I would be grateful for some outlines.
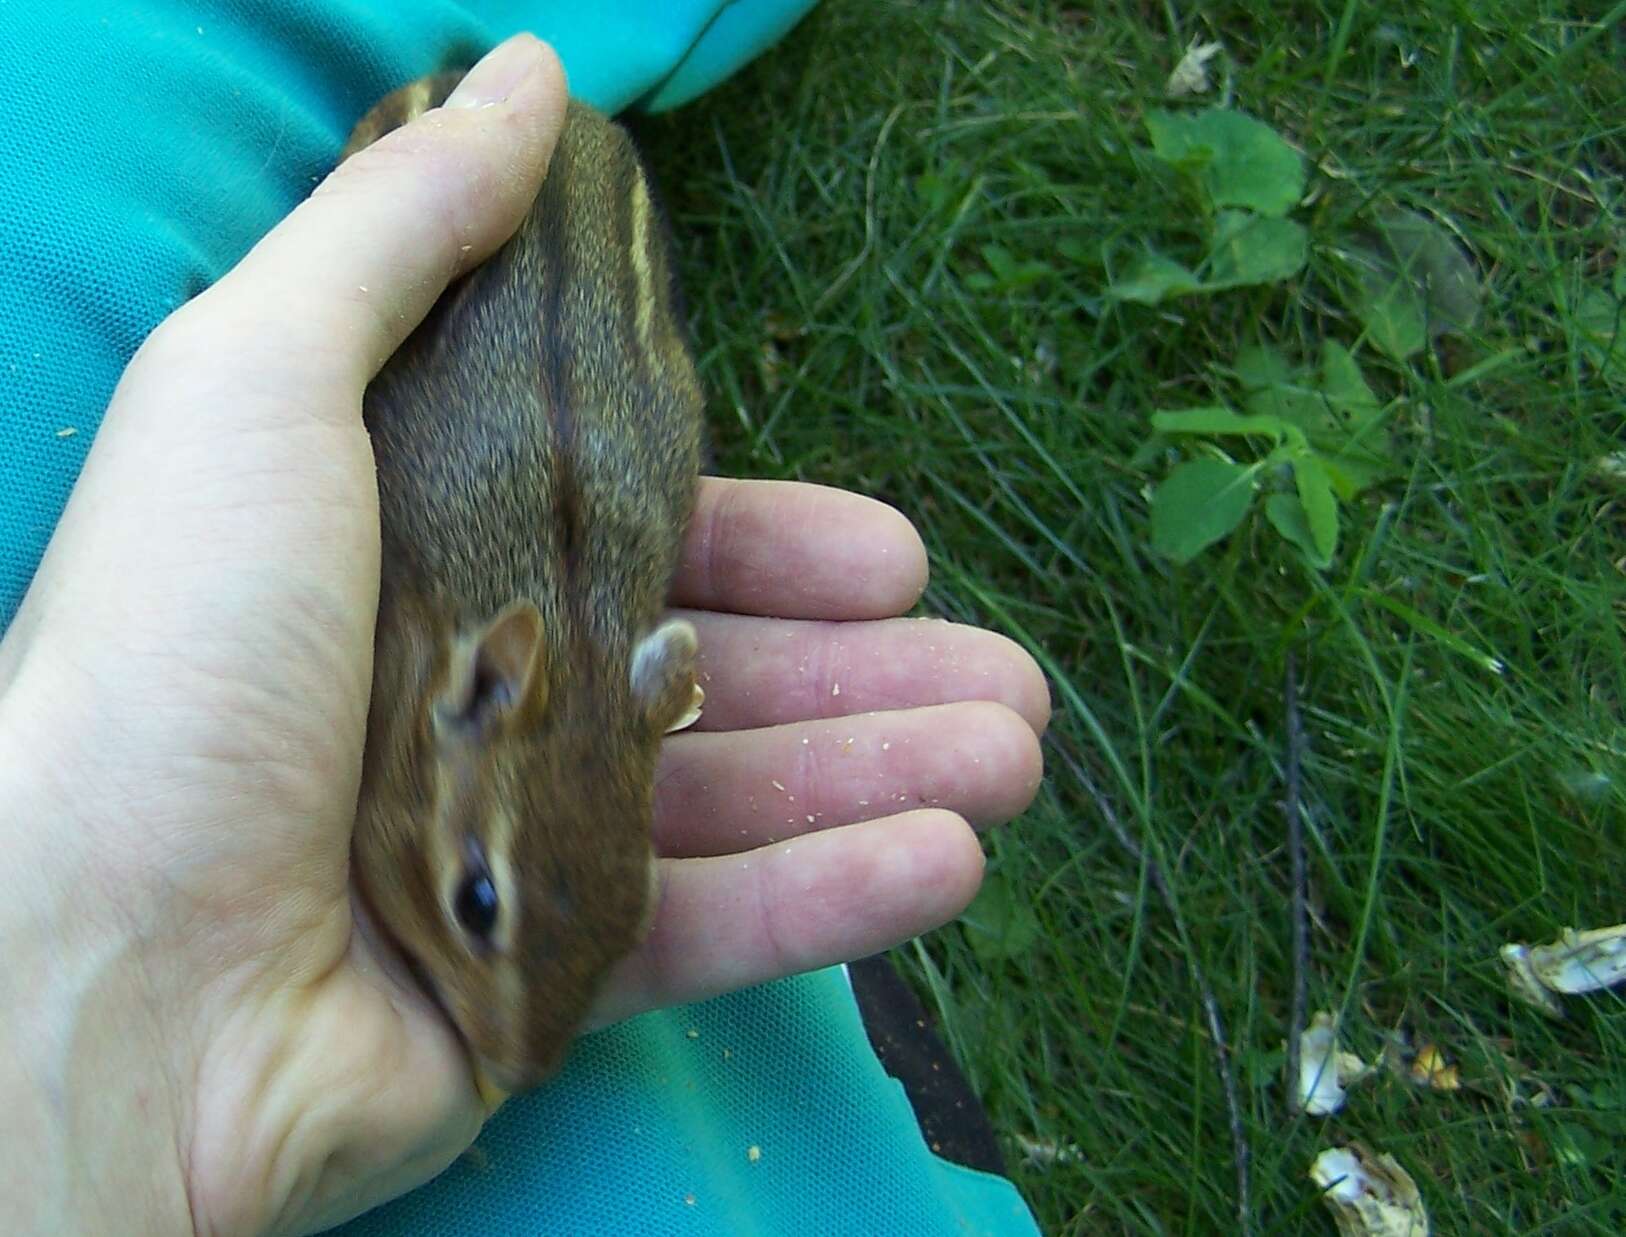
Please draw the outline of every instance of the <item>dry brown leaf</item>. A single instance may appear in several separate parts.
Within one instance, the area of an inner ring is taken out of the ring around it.
[[[1345,1101],[1346,1088],[1365,1077],[1371,1070],[1355,1054],[1338,1051],[1336,1039],[1336,1024],[1333,1015],[1326,1011],[1316,1011],[1308,1028],[1300,1033],[1299,1077],[1297,1081],[1297,1096],[1300,1109],[1311,1116],[1332,1115],[1341,1109]]]
[[[1456,1065],[1448,1063],[1443,1053],[1434,1044],[1426,1044],[1416,1053],[1409,1070],[1409,1077],[1414,1083],[1441,1091],[1456,1091],[1461,1088],[1460,1071]]]
[[[1626,923],[1605,928],[1579,932],[1565,927],[1558,941],[1546,946],[1531,947],[1513,942],[1502,947],[1500,954],[1508,969],[1508,980],[1512,993],[1552,1016],[1562,1016],[1563,1010],[1557,996],[1583,994],[1603,989],[1626,980]]]
[[[1375,1154],[1358,1142],[1321,1152],[1312,1165],[1308,1175],[1320,1187],[1342,1237],[1429,1237],[1429,1221],[1413,1178],[1391,1156]]]
[[[1205,93],[1211,87],[1206,64],[1223,49],[1219,42],[1205,43],[1195,39],[1189,46],[1167,81],[1166,88],[1168,95],[1175,96]]]

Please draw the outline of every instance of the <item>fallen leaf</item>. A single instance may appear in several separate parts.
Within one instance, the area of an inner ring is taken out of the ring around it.
[[[1460,1073],[1456,1065],[1447,1063],[1443,1053],[1434,1044],[1425,1044],[1417,1053],[1410,1066],[1409,1077],[1416,1084],[1442,1091],[1456,1091],[1461,1088]]]
[[[1321,1152],[1311,1166],[1309,1176],[1324,1191],[1323,1196],[1343,1237],[1427,1237],[1430,1231],[1428,1218],[1415,1182],[1391,1155],[1376,1155],[1358,1142]]]
[[[1513,943],[1502,946],[1500,954],[1509,971],[1509,983],[1513,993],[1553,1016],[1562,1016],[1562,1008],[1556,994],[1577,995],[1601,990],[1626,980],[1626,923],[1610,927],[1580,932],[1566,927],[1554,944],[1534,947]]]
[[[1211,87],[1206,64],[1224,48],[1219,42],[1204,43],[1194,39],[1167,80],[1166,91],[1171,96],[1206,93]]]
[[[1312,1018],[1309,1028],[1300,1033],[1298,1100],[1300,1109],[1309,1115],[1320,1116],[1332,1115],[1341,1109],[1345,1101],[1346,1088],[1365,1077],[1371,1071],[1355,1054],[1338,1051],[1335,1019],[1327,1011],[1318,1011]]]

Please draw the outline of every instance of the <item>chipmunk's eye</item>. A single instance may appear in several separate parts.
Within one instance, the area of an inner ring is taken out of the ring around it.
[[[482,866],[466,872],[456,894],[453,908],[459,924],[481,943],[488,944],[498,919],[499,905],[496,887],[489,873]]]
[[[476,839],[468,839],[462,883],[457,886],[457,894],[452,901],[452,912],[468,934],[481,944],[491,945],[491,935],[498,925],[498,888],[486,863],[486,856]]]

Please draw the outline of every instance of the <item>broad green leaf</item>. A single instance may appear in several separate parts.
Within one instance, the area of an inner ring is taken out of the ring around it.
[[[1155,429],[1167,433],[1209,434],[1218,435],[1263,435],[1279,442],[1285,429],[1280,419],[1272,416],[1244,416],[1222,406],[1206,406],[1187,409],[1153,413],[1152,422]]]
[[[1590,288],[1581,295],[1574,313],[1574,322],[1578,332],[1581,351],[1591,365],[1612,382],[1626,382],[1626,299],[1598,288]]]
[[[1470,327],[1477,317],[1483,294],[1477,271],[1446,229],[1416,212],[1393,209],[1380,218],[1365,239],[1352,250],[1361,274],[1358,310],[1375,344],[1394,359],[1406,359],[1421,350],[1431,338]]]
[[[1404,360],[1423,350],[1428,338],[1424,303],[1406,280],[1385,276],[1380,270],[1363,277],[1362,299],[1358,311],[1374,344],[1387,355],[1397,360]]]
[[[1326,457],[1334,488],[1345,501],[1390,473],[1391,436],[1382,422],[1382,405],[1368,386],[1354,357],[1341,344],[1328,340],[1323,342],[1320,384],[1335,432],[1316,436],[1316,443]]]
[[[1267,496],[1264,505],[1266,517],[1273,527],[1288,541],[1299,548],[1313,565],[1323,567],[1309,523],[1301,501],[1295,494],[1277,493]]]
[[[1233,367],[1239,380],[1247,391],[1261,390],[1288,383],[1293,378],[1293,370],[1286,358],[1277,349],[1264,345],[1254,345],[1242,349],[1238,354]]]
[[[1151,507],[1152,545],[1157,552],[1182,564],[1230,533],[1243,519],[1251,502],[1253,471],[1224,460],[1206,458],[1180,463],[1154,492]]]
[[[1136,262],[1123,279],[1113,283],[1108,293],[1110,298],[1155,306],[1167,297],[1181,295],[1200,290],[1202,285],[1193,273],[1179,263],[1154,254],[1149,254]]]
[[[1392,475],[1392,468],[1369,456],[1351,451],[1337,456],[1322,456],[1322,462],[1334,491],[1339,498],[1347,502],[1374,485]]]
[[[1381,406],[1366,384],[1352,356],[1340,345],[1328,341],[1323,348],[1321,373],[1313,375],[1295,371],[1279,350],[1263,345],[1244,348],[1232,367],[1244,390],[1243,407],[1253,415],[1275,418],[1302,433],[1319,454],[1333,491],[1346,502],[1391,473],[1389,432],[1380,424]],[[1342,409],[1350,410],[1348,418],[1337,414]]]
[[[1364,424],[1380,411],[1380,403],[1366,382],[1358,364],[1348,350],[1334,340],[1324,340],[1322,348],[1321,389],[1333,407],[1353,424]]]
[[[1314,546],[1313,560],[1319,568],[1329,565],[1336,550],[1338,535],[1338,511],[1329,476],[1320,460],[1312,455],[1295,459],[1293,466],[1296,488]]]
[[[1240,207],[1275,217],[1285,216],[1302,198],[1305,185],[1304,159],[1269,126],[1239,111],[1216,108],[1197,113],[1173,113],[1156,109],[1145,118],[1156,155],[1164,161],[1195,173],[1214,208]]]
[[[1280,352],[1267,346],[1250,346],[1239,353],[1233,368],[1244,389],[1243,405],[1251,414],[1278,418],[1312,437],[1323,433],[1330,425],[1323,399],[1310,383],[1307,376],[1296,372]]]
[[[1303,268],[1307,257],[1307,238],[1304,229],[1295,222],[1239,211],[1222,211],[1217,219],[1208,259],[1207,288],[1219,289],[1281,281],[1292,277]]]
[[[1040,936],[1038,920],[1029,903],[1018,894],[1009,878],[998,872],[986,875],[976,897],[959,917],[973,949],[985,962],[1007,959],[1027,953]]]
[[[1214,147],[1199,134],[1195,116],[1185,113],[1175,113],[1155,108],[1148,113],[1145,119],[1154,154],[1165,163],[1191,171],[1199,171],[1211,161],[1215,153]]]

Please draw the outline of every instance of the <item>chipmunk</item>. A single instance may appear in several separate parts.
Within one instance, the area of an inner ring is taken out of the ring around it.
[[[466,1042],[488,1107],[556,1070],[609,970],[649,931],[659,893],[651,835],[654,773],[663,735],[691,718],[698,705],[693,627],[662,616],[699,479],[703,395],[679,317],[667,238],[644,166],[623,128],[574,100],[538,198],[516,235],[494,256],[452,285],[367,390],[363,409],[377,464],[383,554],[373,684],[351,860],[360,895]],[[462,74],[444,72],[408,85],[381,100],[354,129],[341,160],[445,100]]]

